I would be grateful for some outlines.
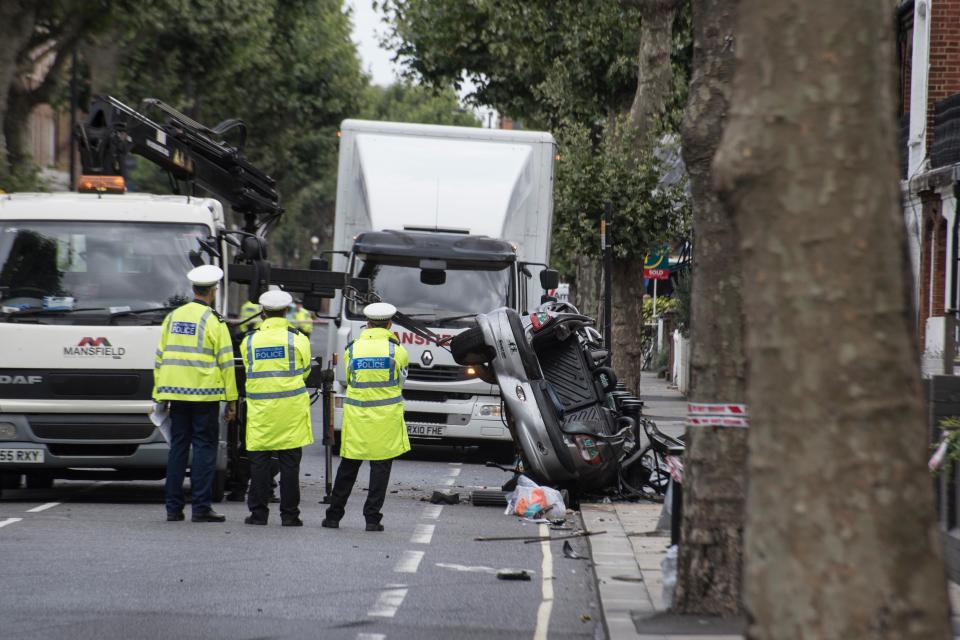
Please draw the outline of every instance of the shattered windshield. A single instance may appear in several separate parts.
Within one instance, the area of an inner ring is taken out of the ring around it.
[[[401,312],[421,318],[428,323],[444,325],[462,324],[467,319],[462,317],[486,312],[510,304],[512,293],[511,263],[494,264],[482,269],[474,265],[458,268],[456,263],[450,262],[446,271],[446,281],[442,284],[423,284],[420,278],[421,269],[415,266],[395,264],[369,258],[367,261],[357,260],[355,274],[359,277],[370,279],[372,289],[385,301],[395,305]],[[352,302],[348,310],[351,317],[362,318],[362,306]]]
[[[37,310],[66,311],[101,308],[114,311],[176,306],[192,299],[192,293],[185,274],[192,268],[187,252],[197,247],[197,240],[210,234],[204,225],[164,223],[62,221],[12,221],[0,221],[0,303],[5,311],[28,311]]]

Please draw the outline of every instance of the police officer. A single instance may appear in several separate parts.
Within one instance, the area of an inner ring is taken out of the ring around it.
[[[381,508],[385,499],[393,459],[410,450],[404,418],[402,386],[407,374],[408,354],[390,330],[396,307],[387,303],[373,303],[363,309],[369,325],[356,340],[348,346],[344,359],[348,384],[344,405],[341,433],[341,457],[323,527],[338,528],[363,459],[370,462],[369,490],[363,510],[367,531],[383,531]]]
[[[311,312],[303,308],[302,301],[296,301],[289,318],[292,325],[297,328],[309,338],[313,329],[313,318]]]
[[[165,317],[156,356],[153,395],[155,402],[170,402],[171,438],[166,475],[166,508],[168,521],[183,521],[184,495],[182,486],[191,445],[193,449],[191,469],[192,522],[223,522],[226,518],[211,508],[219,434],[219,401],[227,401],[224,419],[229,422],[235,417],[237,391],[233,360],[233,349],[228,329],[222,318],[212,307],[223,271],[214,265],[203,265],[193,269],[187,275],[193,286],[194,300],[179,307]]]
[[[262,308],[259,304],[246,300],[240,310],[238,324],[242,325],[241,332],[245,332],[255,330],[261,325],[261,316]]]
[[[280,510],[282,526],[302,526],[299,507],[300,497],[299,470],[302,454],[302,447],[313,443],[310,415],[310,401],[304,382],[309,373],[311,355],[309,339],[288,323],[285,317],[292,296],[283,290],[270,290],[260,296],[264,319],[259,329],[243,338],[240,349],[245,368],[246,386],[246,447],[251,467],[251,481],[247,504],[251,513],[244,522],[251,525],[266,525],[268,520],[272,478],[271,459],[275,453],[279,463],[280,481]]]

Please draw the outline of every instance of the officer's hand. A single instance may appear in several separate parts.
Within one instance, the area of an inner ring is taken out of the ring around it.
[[[224,420],[227,422],[231,422],[235,419],[236,415],[236,401],[231,401],[227,403],[227,406],[224,412]]]

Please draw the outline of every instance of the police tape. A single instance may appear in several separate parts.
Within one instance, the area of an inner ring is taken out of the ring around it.
[[[718,403],[688,403],[687,427],[720,427],[745,428],[749,427],[747,406],[744,404]]]

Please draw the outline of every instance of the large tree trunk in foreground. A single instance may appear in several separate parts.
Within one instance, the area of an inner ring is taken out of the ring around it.
[[[693,74],[683,128],[682,150],[692,189],[694,245],[691,305],[691,403],[744,403],[746,388],[739,240],[728,209],[720,200],[712,185],[711,164],[723,131],[733,79],[735,13],[737,2],[726,0],[692,0],[694,43]],[[677,612],[721,615],[736,613],[741,605],[742,538],[746,487],[747,433],[744,428],[688,427],[685,457],[683,526],[678,563],[678,578],[673,607]]]
[[[931,483],[924,464],[927,447],[910,313],[904,231],[899,202],[892,38],[889,4],[872,0],[741,0],[734,86],[729,119],[713,168],[741,232],[747,331],[750,469],[745,542],[744,595],[751,639],[834,638],[939,639],[951,637],[944,568],[935,525]]]

